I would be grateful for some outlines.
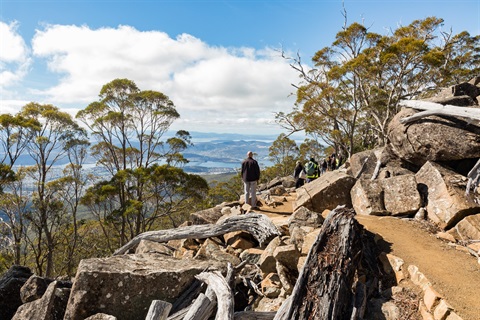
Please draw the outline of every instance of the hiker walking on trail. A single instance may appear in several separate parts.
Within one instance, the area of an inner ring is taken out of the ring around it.
[[[307,178],[306,181],[307,183],[312,181],[319,177],[319,169],[318,164],[313,157],[311,157],[309,162],[305,165],[306,177]]]
[[[306,174],[305,169],[301,162],[302,161],[297,161],[296,166],[294,170],[295,188],[298,188],[304,185],[306,177]]]
[[[260,177],[260,169],[257,161],[253,157],[253,152],[248,150],[247,154],[247,158],[242,162],[241,171],[242,179],[244,183],[245,203],[250,204],[252,208],[256,208],[256,190],[257,182]],[[249,201],[251,197],[251,203]]]

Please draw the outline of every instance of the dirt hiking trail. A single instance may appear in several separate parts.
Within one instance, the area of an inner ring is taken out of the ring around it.
[[[391,217],[365,216],[356,215],[357,220],[367,230],[380,236],[384,240],[377,243],[384,252],[389,253],[402,259],[406,268],[410,265],[416,265],[420,272],[424,274],[434,288],[454,309],[457,314],[465,320],[480,320],[480,265],[475,257],[456,249],[443,240],[439,239],[419,223],[411,220]],[[296,195],[293,193],[285,197],[286,202],[273,208],[264,204],[257,211],[270,217],[276,225],[286,222],[291,214]]]

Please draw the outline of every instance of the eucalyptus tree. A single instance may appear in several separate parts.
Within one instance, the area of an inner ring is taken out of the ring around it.
[[[62,176],[56,179],[49,184],[50,189],[54,192],[57,198],[62,199],[62,208],[66,222],[63,229],[59,232],[60,242],[63,244],[61,253],[57,255],[59,260],[58,267],[62,269],[60,274],[66,274],[73,277],[75,268],[79,261],[82,257],[77,254],[79,246],[82,246],[82,238],[79,234],[79,224],[78,213],[81,199],[89,182],[93,180],[92,174],[87,174],[84,166],[88,153],[89,142],[85,136],[78,136],[68,140],[65,146],[68,162],[62,170]]]
[[[326,47],[318,51],[312,59],[315,68],[309,70],[303,65],[300,59],[295,59],[291,65],[300,73],[302,81],[297,87],[297,107],[291,114],[277,114],[277,122],[290,130],[304,130],[307,134],[320,136],[322,140],[334,147],[337,154],[344,153],[348,156],[352,152],[356,126],[361,109],[361,98],[358,85],[359,79],[354,67],[346,63],[357,58],[370,43],[366,28],[356,23],[338,33],[335,41],[331,47]]]
[[[57,107],[47,104],[40,104],[31,102],[22,108],[20,115],[26,119],[37,122],[36,124],[27,128],[31,138],[25,149],[35,164],[27,171],[27,175],[33,182],[34,188],[32,198],[31,212],[28,216],[35,238],[31,242],[31,248],[35,255],[35,262],[38,274],[42,275],[45,270],[45,276],[52,276],[54,272],[54,255],[59,236],[58,231],[66,221],[63,199],[54,187],[55,180],[61,176],[59,167],[67,156],[72,141],[85,135],[85,131],[81,129],[68,113],[60,111]]]
[[[0,214],[3,218],[0,217],[0,240],[3,244],[0,248],[0,253],[9,261],[8,265],[4,266],[8,269],[11,264],[26,265],[25,253],[26,241],[25,242],[26,230],[28,227],[28,219],[25,218],[30,214],[29,203],[30,197],[26,187],[26,183],[25,179],[26,173],[26,169],[21,167],[15,173],[15,179],[5,184],[7,192],[0,193]]]
[[[30,139],[30,133],[28,128],[38,124],[36,120],[27,119],[18,114],[14,115],[8,114],[0,114],[0,227],[2,230],[0,233],[0,238],[3,239],[0,251],[7,255],[11,255],[11,262],[17,264],[21,264],[21,255],[26,225],[27,225],[23,215],[27,212],[27,196],[24,181],[25,174],[24,170],[20,169],[15,172],[14,166],[18,159],[24,152]]]
[[[39,124],[36,119],[27,119],[18,114],[14,115],[8,114],[0,114],[0,194],[3,190],[4,183],[10,182],[15,179],[15,175],[13,168],[17,159],[21,156],[30,140],[30,131],[27,129]]]
[[[304,130],[309,134],[315,133],[335,148],[336,152],[348,156],[362,148],[369,148],[385,144],[387,140],[387,125],[397,112],[399,100],[417,98],[423,93],[432,91],[440,86],[446,86],[469,80],[478,73],[480,64],[478,58],[480,37],[463,32],[457,35],[442,31],[443,19],[429,17],[422,20],[416,20],[406,26],[401,26],[384,36],[371,32],[361,24],[355,23],[344,27],[337,35],[331,46],[319,50],[312,59],[313,68],[306,67],[299,57],[291,59],[291,66],[300,73],[302,81],[297,87],[297,101],[295,109],[289,114],[277,113],[277,122],[292,131]]]
[[[97,159],[97,164],[105,169],[108,175],[91,188],[84,202],[103,221],[114,224],[118,232],[121,245],[150,226],[147,217],[158,217],[149,206],[151,175],[156,174],[151,169],[154,164],[166,162],[168,170],[173,170],[173,166],[182,165],[188,161],[180,153],[191,144],[189,132],[179,131],[175,137],[165,139],[164,135],[174,121],[180,117],[172,101],[163,93],[155,91],[140,91],[133,81],[126,79],[115,79],[101,88],[98,101],[91,103],[77,114],[77,118],[87,125],[96,142],[92,147],[92,154]],[[169,199],[178,203],[177,199]],[[92,192],[97,192],[93,197]]]
[[[300,154],[299,155],[299,160],[303,163],[307,161],[309,159],[313,157],[314,159],[319,160],[326,157],[327,153],[327,150],[325,146],[320,143],[318,139],[311,139],[307,138],[300,144],[299,149]]]
[[[272,144],[269,148],[269,158],[273,163],[276,176],[284,177],[292,173],[299,156],[299,149],[295,141],[287,137],[286,134],[282,133],[277,138]]]

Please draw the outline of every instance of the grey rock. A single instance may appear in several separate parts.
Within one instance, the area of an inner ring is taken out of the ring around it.
[[[0,279],[0,319],[11,319],[15,313],[17,309],[22,303],[20,292],[21,288],[25,283],[32,275],[31,270],[27,267],[17,265],[13,265]]]
[[[64,317],[66,307],[70,292],[70,288],[58,288],[58,281],[52,281],[41,298],[31,302],[26,303],[19,307],[15,315],[11,320],[23,320],[27,319],[44,320],[62,320]]]
[[[424,194],[427,199],[426,209],[428,214],[428,218],[437,224],[442,228],[449,229],[465,217],[472,214],[480,213],[480,207],[472,197],[465,197],[465,193],[467,178],[434,162],[427,162],[416,174],[416,180],[418,184],[420,192]]]
[[[34,275],[32,275],[22,287],[20,293],[21,298],[23,303],[31,302],[41,298],[47,289],[49,285],[54,280],[44,278]]]
[[[480,157],[480,126],[468,122],[460,118],[450,117],[429,116],[409,124],[402,124],[399,120],[416,113],[413,109],[403,108],[392,120],[389,124],[388,129],[388,136],[392,146],[398,156],[404,160],[420,167],[428,161],[440,162],[460,160],[470,158],[476,158]]]
[[[356,213],[360,215],[387,215],[389,214],[385,208],[383,186],[381,181],[375,180],[371,180],[359,179],[352,188],[350,193],[352,201],[352,205]]]
[[[318,212],[322,212],[326,209],[332,210],[339,205],[346,205],[348,208],[352,206],[350,191],[356,181],[356,179],[345,173],[338,170],[328,172],[311,182],[306,184],[301,188],[297,189],[297,197],[293,209],[294,211],[303,206],[311,210]]]
[[[207,269],[214,270],[223,270],[226,265],[215,261],[203,261],[186,259],[180,260],[158,254],[140,254],[138,255],[126,255],[83,260],[80,262],[66,311],[65,320],[81,320],[98,313],[105,313],[116,317],[122,320],[144,319],[147,313],[152,300],[161,300],[172,303],[194,280],[194,276]]]
[[[385,209],[395,216],[402,216],[416,213],[422,205],[422,200],[418,191],[417,190],[417,183],[414,174],[410,174],[406,175],[396,176],[382,180],[384,197]]]

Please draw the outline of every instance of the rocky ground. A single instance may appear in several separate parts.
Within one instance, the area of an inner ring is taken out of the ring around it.
[[[411,219],[404,219],[392,217],[366,216],[357,215],[357,220],[369,231],[380,236],[382,240],[377,242],[385,253],[389,253],[402,259],[406,265],[415,265],[426,277],[432,284],[433,288],[452,305],[458,315],[465,320],[480,320],[480,265],[475,257],[461,250],[436,236],[436,228],[426,222],[421,222]],[[422,299],[421,290],[404,282],[405,287],[411,287],[403,295],[403,299],[398,304],[403,306],[403,319],[422,319],[418,309],[418,301]],[[257,211],[270,217],[276,225],[280,225],[288,219],[292,212],[292,204],[295,199],[294,193],[284,198],[288,201],[274,207],[263,205]]]

